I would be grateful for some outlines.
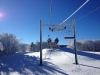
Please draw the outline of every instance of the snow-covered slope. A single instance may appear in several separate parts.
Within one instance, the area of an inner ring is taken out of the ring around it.
[[[29,53],[19,53],[7,56],[4,56],[0,57],[0,75],[100,75],[100,52],[89,52],[85,51],[85,52],[78,51],[78,59],[79,65],[72,64],[75,62],[74,51],[74,50],[67,48],[61,48],[59,49],[43,49],[43,64],[44,64],[43,66],[39,66],[39,52]]]

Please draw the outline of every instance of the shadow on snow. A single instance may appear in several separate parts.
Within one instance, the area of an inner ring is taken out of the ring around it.
[[[79,65],[88,67],[93,68],[100,69],[100,67],[96,67],[83,64],[79,64]]]
[[[45,61],[46,65],[45,63],[45,66],[39,66],[39,58],[38,58],[34,56],[29,56],[22,53],[17,53],[19,54],[8,55],[10,56],[4,56],[0,57],[0,72],[2,72],[8,75],[9,74],[11,73],[9,72],[18,72],[20,74],[27,75],[31,75],[29,74],[34,75],[39,75],[44,74],[45,75],[57,73],[64,75],[68,75],[64,72],[62,71],[64,70],[62,70],[55,65],[49,62]]]
[[[79,51],[78,49],[77,54],[80,55],[85,56],[95,59],[100,60],[100,55],[98,54],[90,53],[83,51]],[[74,54],[74,50],[69,48],[60,48],[62,51],[72,53]]]
[[[85,51],[79,51],[78,49],[77,54],[80,55],[85,56],[93,59],[100,60],[100,55],[99,54],[89,53]],[[73,53],[74,55],[74,50],[69,48],[61,48],[59,49],[65,52]],[[84,64],[79,64],[79,65],[88,67],[93,68],[100,69],[100,67],[97,67]]]

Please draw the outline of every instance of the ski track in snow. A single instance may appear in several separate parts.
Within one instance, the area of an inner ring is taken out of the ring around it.
[[[0,59],[0,75],[100,75],[100,52],[90,52],[86,51],[82,52],[80,51],[76,52],[78,53],[78,60],[79,64],[78,65],[72,64],[75,62],[74,51],[74,50],[67,48],[61,48],[59,49],[43,49],[43,66],[39,66],[39,57],[40,53],[39,52],[35,52],[31,53],[31,52],[24,53],[20,53],[14,54],[7,56],[1,56]]]

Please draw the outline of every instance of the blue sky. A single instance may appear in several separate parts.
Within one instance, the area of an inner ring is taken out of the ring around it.
[[[50,19],[50,0],[0,0],[0,12],[2,15],[2,20],[0,22],[0,34],[3,33],[12,33],[16,35],[18,39],[23,39],[22,41],[23,43],[27,43],[30,44],[33,40],[34,44],[35,42],[40,40],[40,19],[41,19],[43,24],[45,24],[49,23]],[[82,39],[92,39],[90,40],[96,39],[100,39],[100,8],[94,12],[83,18],[78,21],[76,21],[76,37],[77,41],[81,40]],[[51,24],[58,24],[60,23],[73,13],[76,9],[82,5],[86,0],[52,0],[52,15]],[[86,14],[90,12],[95,9],[95,8],[100,7],[100,0],[89,0],[89,2],[84,6],[75,14],[69,19],[68,18],[67,22],[71,22],[72,20],[73,19],[77,20]],[[43,41],[45,41],[49,38],[48,37],[49,34],[53,41],[56,38],[54,37],[58,37],[60,41],[59,43],[62,44],[67,44],[67,41],[69,40],[64,40],[64,36],[66,36],[66,33],[64,32],[50,32],[48,28],[50,27],[43,27]]]

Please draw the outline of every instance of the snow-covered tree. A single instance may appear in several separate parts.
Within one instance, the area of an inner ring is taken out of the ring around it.
[[[43,41],[42,44],[42,49],[49,47],[48,46],[47,42]]]
[[[68,45],[69,48],[74,48],[74,42],[69,42]]]
[[[59,39],[57,37],[54,41],[55,44],[57,45],[59,43]]]
[[[0,41],[2,44],[4,48],[3,50],[3,54],[6,55],[14,53],[18,51],[19,49],[19,41],[16,37],[15,35],[6,33],[2,33],[4,34],[0,34]]]
[[[2,46],[2,42],[0,42],[0,51],[3,51],[4,49],[3,44]]]
[[[28,45],[24,43],[20,43],[19,45],[19,49],[18,52],[27,52]]]
[[[40,42],[37,41],[35,45],[36,45],[35,51],[40,51]]]
[[[100,40],[93,40],[94,46],[96,48],[93,48],[97,51],[100,51]]]
[[[76,47],[78,50],[82,50],[81,49],[82,44],[80,42],[76,42],[76,46],[78,47]]]
[[[30,51],[33,51],[31,52],[35,51],[35,47],[36,48],[34,43],[32,42],[31,41],[30,47]]]
[[[40,42],[37,41],[34,45],[33,47],[35,52],[41,51],[40,50]],[[42,44],[42,49],[47,48],[47,42],[43,41]]]
[[[3,53],[4,48],[1,41],[0,44],[0,56],[4,54]]]
[[[52,39],[50,38],[48,38],[47,42],[49,49],[52,43]]]

